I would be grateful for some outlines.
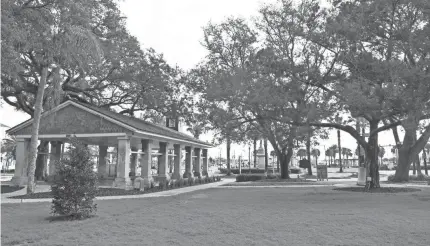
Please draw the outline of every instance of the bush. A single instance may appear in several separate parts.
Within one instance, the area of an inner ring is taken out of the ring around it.
[[[430,180],[430,177],[423,174],[419,175],[410,175],[409,178],[410,181],[425,181]]]
[[[384,164],[385,165],[381,165],[379,168],[379,170],[389,170],[389,169],[388,165]]]
[[[57,172],[51,185],[51,192],[53,196],[51,211],[52,214],[55,214],[68,217],[70,219],[81,219],[90,217],[94,213],[96,212],[97,206],[93,203],[97,190],[97,175],[93,170],[94,164],[89,149],[77,140],[75,139],[70,139],[71,146],[69,148],[69,154],[67,158],[64,158],[55,163]]]
[[[251,172],[252,173],[259,173],[264,174],[265,172],[265,170],[263,169],[258,169],[254,168],[250,169],[246,168],[241,168],[242,174]],[[224,174],[228,174],[228,170],[223,168],[218,170],[221,172],[219,173]],[[230,169],[231,173],[234,174],[239,174],[239,169]],[[273,173],[273,170],[269,168],[268,173]]]
[[[409,175],[409,181],[429,181],[430,183],[430,177],[425,175]],[[388,181],[393,182],[394,182],[394,173],[393,175],[389,175],[387,179]]]
[[[278,179],[279,177],[279,175],[275,174],[267,174],[266,178],[269,179]]]
[[[161,181],[159,183],[159,189],[162,190],[167,189],[169,186],[169,181],[165,180]]]
[[[2,169],[1,172],[2,173],[14,173],[15,171],[15,169],[11,169],[7,170]]]
[[[243,182],[252,181],[261,180],[267,178],[263,175],[257,174],[242,174],[237,176],[236,177],[236,182]]]
[[[290,171],[291,174],[300,174],[301,173],[301,169],[293,168],[291,168]]]

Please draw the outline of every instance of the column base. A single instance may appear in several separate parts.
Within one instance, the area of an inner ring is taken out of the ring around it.
[[[198,172],[194,171],[194,177],[202,177],[202,173],[200,172]]]
[[[183,175],[183,178],[193,178],[194,177],[193,173],[188,171],[189,172],[185,172]]]
[[[11,180],[12,185],[15,186],[21,186],[19,187],[26,185],[27,185],[28,179],[28,177],[27,176],[23,176],[17,177],[18,176],[13,176]]]
[[[132,182],[130,178],[128,177],[126,178],[115,178],[114,183],[113,181],[113,186],[114,188],[118,188],[128,190],[133,189]]]
[[[205,169],[202,173],[203,176],[207,176],[208,178],[209,174],[207,170],[206,172]]]

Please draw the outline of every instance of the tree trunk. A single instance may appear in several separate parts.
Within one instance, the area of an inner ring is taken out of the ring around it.
[[[277,155],[276,159],[277,163],[277,172],[280,173],[280,160]]]
[[[264,140],[265,157],[265,173],[269,172],[268,171],[269,158],[268,157],[268,141],[266,137]]]
[[[280,160],[281,172],[281,179],[289,179],[289,163],[291,159],[293,150],[290,146],[287,150],[286,152],[284,147],[281,153],[277,153],[278,159]]]
[[[312,175],[312,171],[311,158],[310,140],[311,136],[311,131],[308,132],[308,133],[306,145],[307,156],[309,163],[308,171],[308,175]]]
[[[341,172],[343,172],[342,165],[341,150],[341,139],[340,130],[337,130],[338,141],[339,157],[339,164],[340,168],[339,172],[343,173]]]
[[[378,134],[374,134],[374,135],[369,136],[368,142],[368,146],[365,151],[366,151],[366,167],[368,175],[365,175],[370,178],[370,180],[366,180],[366,184],[365,189],[368,190],[375,188],[380,188],[379,177],[378,152]],[[379,127],[378,126],[379,121],[371,121],[370,124],[370,132],[371,132]]]
[[[230,162],[230,155],[231,145],[231,141],[229,136],[227,136],[227,145],[226,149],[227,153],[227,172],[229,175],[231,171]]]
[[[254,168],[256,168],[257,164],[257,138],[254,138],[254,154],[253,152],[254,161],[253,159],[254,164]]]
[[[416,137],[416,131],[418,127],[418,122],[411,118],[406,121],[402,124],[405,130],[405,134],[403,142],[398,151],[399,155],[398,162],[394,179],[395,182],[405,182],[409,180],[409,171],[411,163],[413,163],[416,156],[424,147],[428,140],[430,136],[430,126],[426,128],[426,129],[418,140],[419,141],[415,141]]]
[[[422,175],[420,163],[419,157],[419,153],[417,153],[415,157],[415,161],[414,162],[416,166],[417,174],[418,175]],[[414,145],[417,141],[417,136],[415,131]]]
[[[38,154],[36,161],[36,165],[35,174],[36,180],[43,180],[45,177],[45,173],[46,173],[44,169],[46,167],[47,155],[45,154]],[[48,151],[48,147],[49,141],[40,141],[40,143],[38,147],[38,152],[45,153],[49,152]]]
[[[42,70],[35,102],[34,106],[35,108],[33,117],[32,132],[30,144],[29,148],[28,165],[27,176],[28,174],[27,194],[35,193],[35,174],[36,164],[39,129],[40,120],[42,112],[43,100],[43,96],[46,84],[48,68],[46,67],[42,67]]]
[[[425,175],[428,175],[427,160],[427,158],[426,149],[423,149],[423,153],[422,157],[423,155],[423,159],[424,165]]]

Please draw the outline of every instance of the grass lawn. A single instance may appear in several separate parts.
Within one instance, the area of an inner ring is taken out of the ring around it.
[[[376,194],[333,190],[331,187],[291,188],[246,188],[238,189],[227,187],[210,189],[168,197],[122,200],[98,201],[98,210],[97,217],[82,221],[62,221],[50,222],[46,219],[50,210],[50,203],[20,204],[1,204],[2,228],[2,245],[102,245],[328,245],[429,245],[430,237],[430,188],[423,188],[420,192],[385,194]]]

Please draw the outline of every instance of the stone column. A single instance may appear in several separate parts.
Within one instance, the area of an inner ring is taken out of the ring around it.
[[[202,156],[203,160],[203,173],[201,173],[205,176],[209,176],[208,169],[208,150],[206,149],[204,149],[202,150],[203,154],[202,152],[203,158]]]
[[[185,178],[190,178],[194,177],[192,170],[193,164],[193,160],[192,155],[194,151],[194,148],[191,146],[186,146],[185,148],[186,152],[185,165],[185,172],[183,176]]]
[[[137,164],[138,158],[137,153],[131,153],[130,167],[130,171],[132,176],[136,176],[136,170],[138,165]],[[130,149],[133,151],[137,151],[137,148],[133,147]]]
[[[203,176],[202,175],[201,166],[201,149],[196,147],[194,152],[196,156],[196,162],[194,168],[195,168],[194,171],[194,176],[199,177]]]
[[[17,143],[16,150],[16,155],[15,172],[13,177],[12,178],[11,183],[16,186],[21,186],[26,185],[28,180],[27,176],[28,154],[28,148],[30,143],[30,139],[24,139],[18,138],[17,140],[16,138]]]
[[[107,155],[108,146],[104,146],[100,145],[99,148],[99,160],[98,173],[98,177],[101,179],[105,178],[108,176],[107,167],[106,161]]]
[[[182,151],[183,145],[179,144],[174,144],[174,172],[172,176],[173,179],[181,179],[181,175],[182,171],[181,169]]]
[[[62,153],[62,143],[58,141],[52,141],[50,142],[51,146],[51,158],[49,164],[49,172],[48,180],[52,180],[52,179],[56,172],[56,162],[57,162],[61,159]]]
[[[153,180],[151,169],[152,154],[153,142],[152,140],[143,140],[141,141],[142,145],[142,150],[145,154],[142,156],[141,161],[141,178],[143,178],[143,183],[145,188],[148,188]]]
[[[130,141],[129,137],[122,137],[118,138],[118,160],[117,175],[115,179],[114,186],[117,187],[124,189],[130,189],[132,188],[132,184],[131,180],[129,176],[130,166]]]
[[[168,173],[168,163],[169,159],[168,154],[168,150],[170,146],[170,144],[166,142],[160,142],[159,145],[159,153],[162,154],[158,156],[158,175],[159,181],[170,180],[170,177]]]

